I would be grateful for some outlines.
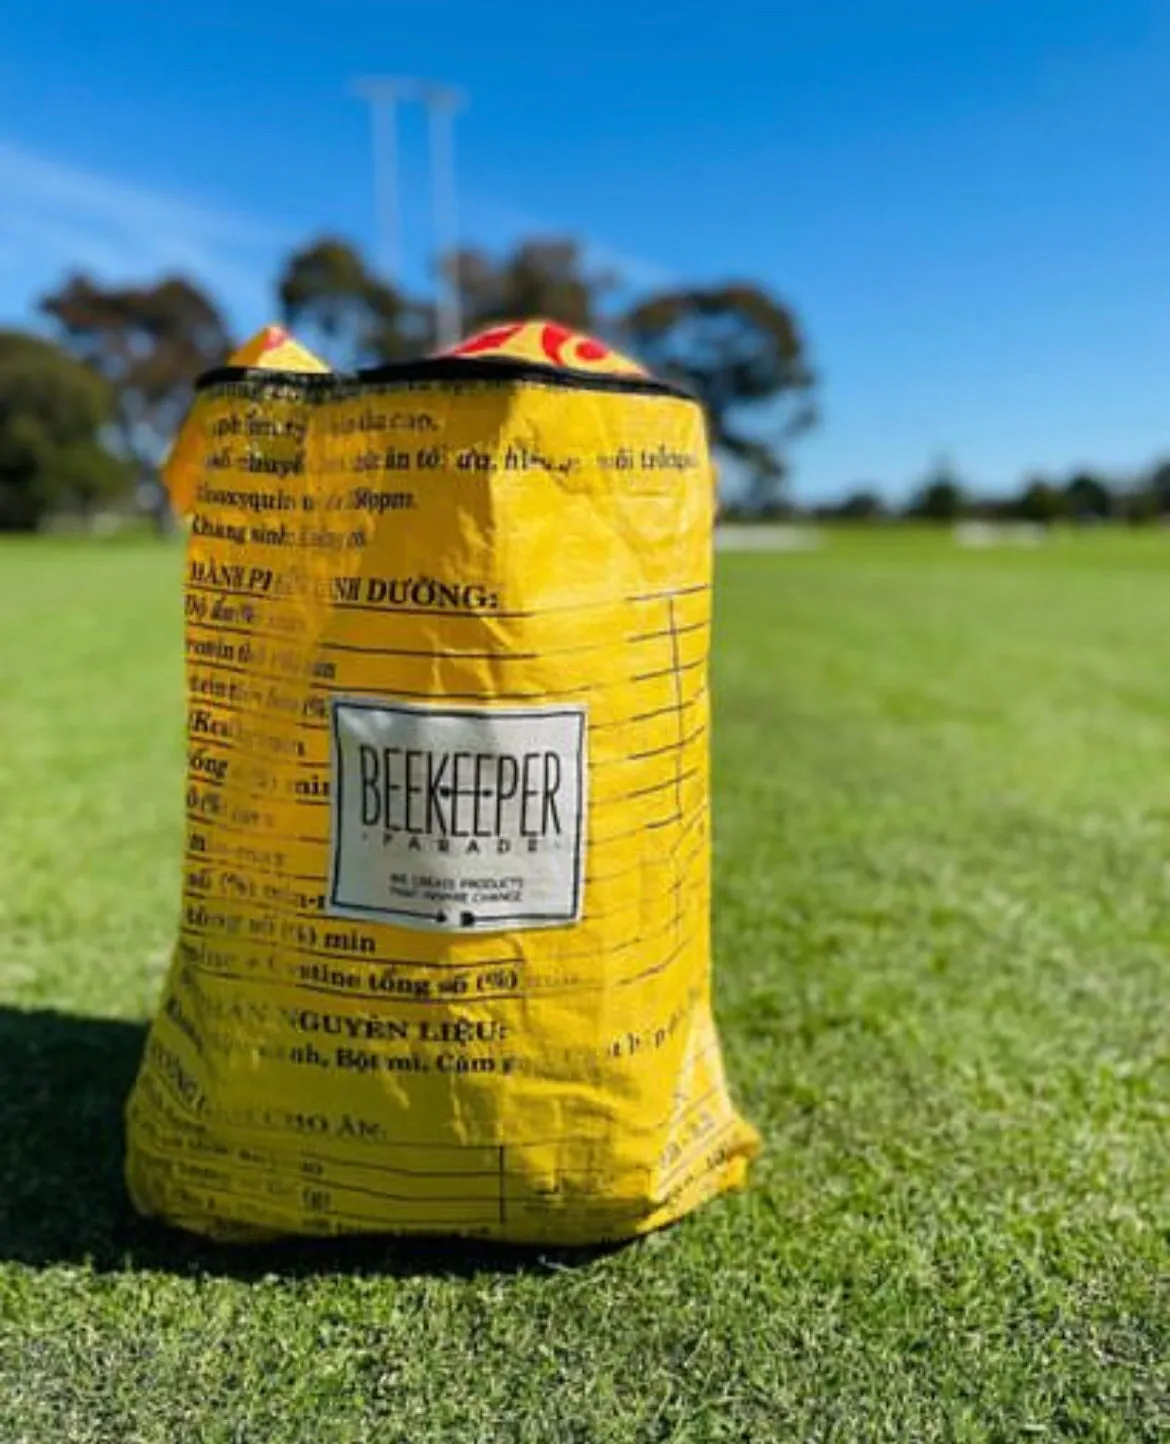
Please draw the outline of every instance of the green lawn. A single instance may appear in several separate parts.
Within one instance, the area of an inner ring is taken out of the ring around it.
[[[586,1260],[413,1244],[248,1252],[210,1249],[133,1220],[120,1188],[120,1117],[177,915],[182,703],[177,550],[138,543],[0,546],[0,1440],[3,1444],[456,1441],[981,1441],[1170,1439],[1170,537],[1071,540],[1041,551],[963,554],[942,538],[843,538],[816,555],[724,557],[717,602],[717,1003],[736,1095],[767,1141],[752,1189],[639,1246]]]

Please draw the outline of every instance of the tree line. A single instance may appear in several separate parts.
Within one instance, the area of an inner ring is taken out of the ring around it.
[[[32,530],[59,510],[85,516],[135,496],[165,527],[168,516],[157,472],[200,373],[224,362],[234,343],[221,309],[194,279],[177,276],[132,286],[109,286],[77,273],[39,301],[36,331],[0,330],[0,530]],[[620,277],[593,271],[581,246],[570,240],[537,238],[498,256],[471,247],[444,260],[445,280],[455,288],[468,332],[502,321],[542,317],[607,339],[641,359],[658,375],[684,386],[705,404],[715,448],[733,468],[752,513],[774,509],[783,493],[789,442],[813,422],[816,381],[797,316],[785,302],[754,283],[677,288],[625,301]],[[340,370],[374,366],[434,350],[438,318],[434,301],[409,295],[379,275],[355,246],[324,236],[288,256],[275,283],[274,309],[300,339]]]
[[[0,330],[0,530],[33,530],[62,510],[84,518],[105,507],[138,504],[164,529],[170,519],[157,473],[200,373],[222,363],[234,347],[229,325],[215,301],[192,277],[172,276],[135,285],[111,286],[76,273],[37,302],[38,323],[33,330]],[[468,247],[444,259],[443,277],[457,294],[466,330],[539,316],[606,339],[696,395],[705,407],[723,478],[722,503],[725,516],[752,520],[800,515],[786,487],[792,442],[817,422],[818,380],[801,323],[791,306],[756,283],[674,288],[630,300],[619,276],[591,268],[586,253],[572,240],[536,237],[499,256]],[[436,302],[408,294],[381,277],[356,247],[336,237],[321,237],[287,256],[274,283],[273,310],[304,342],[340,370],[367,367],[424,354],[436,346]],[[1029,477],[1014,494],[997,498],[977,495],[947,465],[936,468],[903,506],[892,506],[876,488],[858,488],[839,500],[804,509],[818,521],[863,524],[905,520],[948,525],[967,518],[1031,523],[1144,522],[1170,515],[1169,460],[1142,477],[1119,481],[1082,471],[1064,479]]]
[[[1108,523],[1145,524],[1170,517],[1170,458],[1157,462],[1136,477],[1114,478],[1082,469],[1072,471],[1065,479],[1031,475],[1017,490],[998,495],[981,494],[969,487],[948,467],[935,468],[902,505],[890,503],[874,488],[858,488],[838,500],[811,507],[808,514],[818,521],[867,524],[907,521],[951,526],[964,521],[1028,524],[1047,528],[1058,524],[1093,525]]]

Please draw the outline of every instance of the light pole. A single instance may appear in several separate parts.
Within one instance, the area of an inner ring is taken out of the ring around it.
[[[397,77],[370,77],[356,81],[353,90],[370,105],[373,148],[374,188],[381,261],[388,280],[395,285],[399,279],[400,255],[397,140],[397,105],[412,98],[419,92],[417,82]]]
[[[458,220],[454,147],[454,117],[467,104],[464,95],[454,88],[431,83],[422,87],[423,100],[427,106],[432,196],[432,219],[436,260],[438,296],[438,340],[440,347],[454,346],[461,338],[462,327],[461,302],[457,276],[449,271],[446,263],[453,258],[457,247]]]

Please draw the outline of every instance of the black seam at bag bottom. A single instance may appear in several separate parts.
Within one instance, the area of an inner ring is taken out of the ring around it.
[[[439,357],[396,363],[350,372],[313,373],[248,366],[222,366],[202,374],[195,383],[196,392],[227,383],[253,384],[258,387],[291,386],[312,393],[353,394],[417,382],[520,383],[537,384],[552,388],[654,396],[696,402],[695,396],[683,388],[653,378],[555,368],[538,363],[509,359],[475,359]]]

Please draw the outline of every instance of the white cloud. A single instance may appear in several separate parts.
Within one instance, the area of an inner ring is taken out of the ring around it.
[[[38,154],[0,137],[0,316],[26,318],[41,293],[55,285],[67,271],[85,270],[110,283],[149,279],[166,272],[187,272],[198,279],[230,313],[251,319],[264,319],[275,258],[288,239],[288,229],[187,198],[166,195],[121,179],[102,175]]]
[[[189,274],[205,286],[230,317],[236,330],[245,333],[272,319],[272,285],[283,255],[303,238],[303,227],[235,212],[189,196],[163,193],[121,177],[97,173],[59,158],[45,156],[0,135],[0,321],[29,322],[39,297],[59,284],[67,273],[81,269],[110,284],[150,280],[170,271]],[[530,214],[494,199],[472,194],[469,207],[470,233],[495,249],[527,236],[581,234],[575,227]],[[587,230],[580,236],[591,267],[620,276],[624,291],[641,292],[677,285],[678,277],[661,265],[608,244]],[[426,260],[418,268],[417,285],[427,285]]]

